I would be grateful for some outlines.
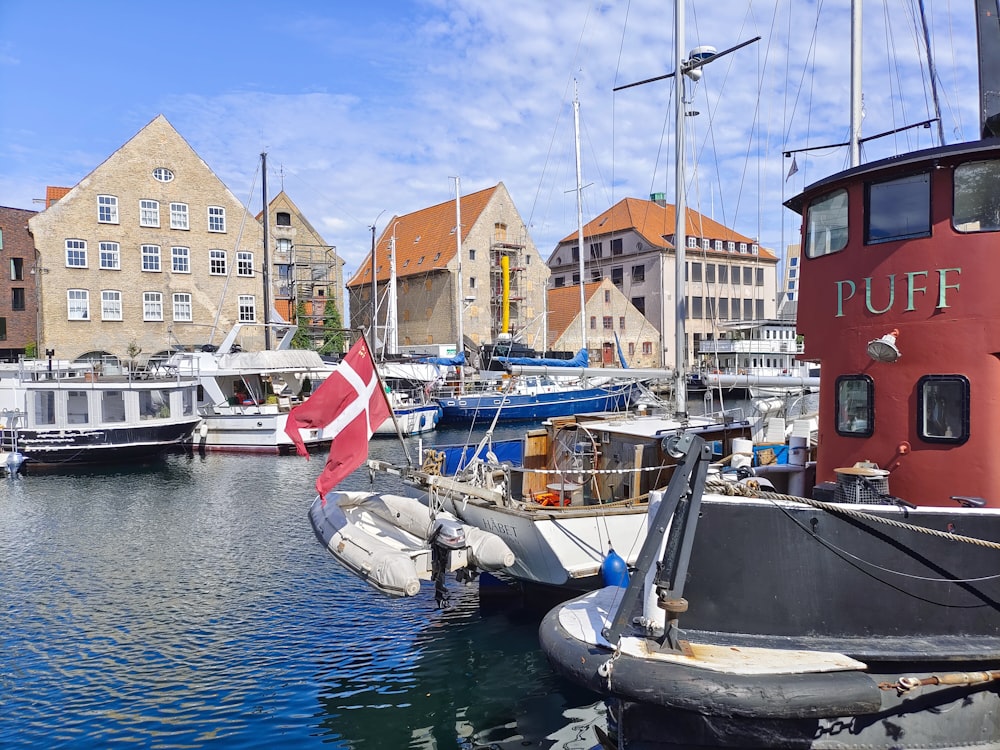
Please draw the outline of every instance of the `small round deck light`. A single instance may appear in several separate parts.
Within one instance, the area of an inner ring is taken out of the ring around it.
[[[899,350],[896,345],[896,340],[899,334],[898,329],[893,329],[890,333],[880,338],[869,342],[867,346],[867,352],[870,358],[877,362],[891,363],[897,361],[901,355]]]

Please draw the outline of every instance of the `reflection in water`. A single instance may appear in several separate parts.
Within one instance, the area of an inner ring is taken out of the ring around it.
[[[0,746],[21,748],[130,746],[172,748],[224,743],[226,747],[423,748],[590,748],[596,745],[590,723],[603,720],[601,704],[553,675],[536,644],[540,610],[505,607],[481,609],[477,589],[449,581],[455,607],[437,611],[430,588],[411,600],[388,600],[344,572],[314,538],[306,514],[323,458],[209,455],[170,456],[161,465],[124,470],[38,475],[0,482],[0,638],[5,647],[0,669]],[[398,460],[399,446],[390,441],[374,441],[371,453]],[[370,479],[364,469],[345,480],[345,489],[367,489]]]

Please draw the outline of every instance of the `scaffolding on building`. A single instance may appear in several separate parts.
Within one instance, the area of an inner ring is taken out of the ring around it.
[[[525,244],[508,242],[505,237],[496,237],[490,247],[490,295],[491,335],[493,342],[501,339],[502,334],[509,334],[512,340],[518,341],[526,326],[526,309],[525,302],[527,291]],[[506,265],[509,282],[507,303],[508,307],[507,327],[504,331],[504,269]]]

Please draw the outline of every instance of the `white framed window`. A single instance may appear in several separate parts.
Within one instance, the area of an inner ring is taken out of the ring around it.
[[[119,224],[118,205],[118,200],[116,196],[106,195],[98,195],[99,223]]]
[[[760,254],[759,253],[759,246],[756,242],[751,245],[751,254],[756,255]]]
[[[208,206],[208,232],[225,232],[225,208],[216,206]]]
[[[726,246],[727,251],[730,252],[734,252],[736,248],[735,243],[734,241],[727,241]]]
[[[149,227],[160,227],[159,208],[159,203],[153,200],[143,199],[140,202],[140,226]]]
[[[739,248],[739,252],[742,253],[746,253],[747,251],[747,243],[741,242]]]
[[[287,238],[278,238],[276,241],[276,252],[284,254],[290,253],[292,248],[292,241]]]
[[[123,319],[122,314],[122,295],[120,291],[114,290],[102,290],[101,295],[101,316],[102,320],[111,321],[120,321]]]
[[[210,267],[210,275],[226,275],[227,271],[227,256],[226,251],[218,249],[213,249],[209,251]]]
[[[162,293],[158,292],[143,292],[143,321],[163,321],[163,310]]]
[[[251,252],[239,251],[236,254],[237,267],[236,271],[238,276],[244,276],[248,277],[253,276],[253,255]]]
[[[192,296],[188,293],[173,293],[173,321],[192,322]]]
[[[171,263],[172,271],[176,273],[191,273],[190,258],[190,250],[186,247],[171,247]]]
[[[170,229],[189,230],[189,222],[188,205],[184,203],[170,203]]]
[[[238,298],[238,318],[239,322],[256,322],[255,299],[254,295],[240,295]]]
[[[153,176],[157,181],[165,183],[171,182],[174,178],[174,174],[169,168],[163,167],[158,167],[153,170]]]
[[[118,242],[99,242],[99,261],[101,269],[110,270],[120,270],[120,247]]]
[[[147,272],[161,272],[160,255],[160,247],[156,245],[141,245],[142,271]]]
[[[714,249],[717,251],[722,251],[723,249],[723,242],[720,240],[715,240],[714,243]]]
[[[68,320],[85,321],[90,319],[89,312],[89,291],[82,289],[67,289]]]
[[[66,253],[66,266],[76,268],[87,268],[87,243],[85,240],[73,239],[67,239],[65,243]]]
[[[690,235],[687,239],[687,248],[692,249],[697,249],[698,245],[698,239]]]
[[[710,250],[711,248],[711,240],[707,239],[708,238],[703,238],[701,242],[702,242],[702,249],[705,250]]]

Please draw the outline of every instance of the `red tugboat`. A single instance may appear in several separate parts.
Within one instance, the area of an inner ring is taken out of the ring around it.
[[[690,745],[780,748],[1000,748],[1000,368],[1000,301],[996,281],[1000,228],[1000,30],[995,0],[978,0],[983,133],[981,141],[929,149],[849,169],[812,185],[786,204],[803,215],[800,325],[808,357],[822,362],[818,461],[799,486],[812,487],[807,498],[707,480],[709,453],[696,436],[683,436],[668,447],[681,461],[656,511],[628,589],[602,589],[556,607],[539,626],[543,649],[557,671],[607,697],[612,735],[606,746],[635,750]]]

